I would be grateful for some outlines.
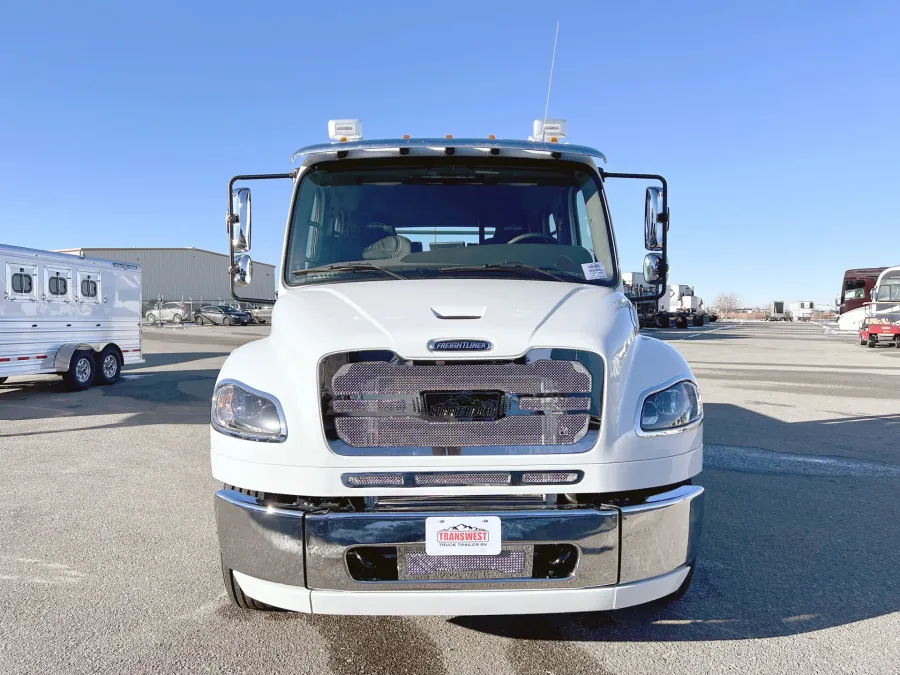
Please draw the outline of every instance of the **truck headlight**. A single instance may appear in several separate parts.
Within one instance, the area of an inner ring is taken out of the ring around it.
[[[286,439],[287,431],[282,409],[277,399],[270,395],[256,390],[242,383],[225,379],[217,385],[212,399],[211,422],[212,426],[221,433],[249,440],[264,442],[282,442]]]
[[[643,400],[640,413],[639,426],[639,431],[653,433],[662,433],[678,431],[699,421],[702,417],[702,404],[697,385],[690,381],[684,380],[662,390],[647,395]]]

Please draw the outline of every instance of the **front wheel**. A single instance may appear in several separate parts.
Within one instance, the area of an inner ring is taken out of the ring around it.
[[[871,348],[875,348],[877,344],[878,340],[877,336],[873,335],[870,335],[868,339],[868,347]]]
[[[119,378],[121,371],[121,361],[117,351],[111,347],[105,349],[100,355],[97,360],[97,385],[110,385],[115,383]]]
[[[682,599],[687,593],[692,581],[695,567],[692,565],[687,575],[678,589],[672,593],[659,599],[655,602],[660,605],[669,605]]]
[[[173,322],[178,325],[183,323],[183,318],[181,314],[176,313],[173,317]]]
[[[85,390],[93,384],[96,371],[96,366],[93,353],[87,350],[76,350],[70,361],[69,369],[64,373],[63,377],[69,388],[75,391]]]
[[[234,577],[231,569],[229,569],[222,560],[221,566],[223,581],[228,598],[232,604],[241,609],[247,610],[266,611],[270,611],[276,609],[266,604],[258,601],[244,594]]]
[[[197,326],[198,325],[202,326],[204,323],[204,318],[200,315],[199,315],[195,317],[194,322]]]
[[[147,318],[150,325],[154,325],[157,323],[157,319],[156,315],[152,314],[149,314]]]
[[[233,322],[231,318],[226,316],[223,320],[223,325],[226,326],[232,326]]]

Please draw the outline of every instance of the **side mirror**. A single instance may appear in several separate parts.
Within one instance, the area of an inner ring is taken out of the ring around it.
[[[653,187],[646,188],[645,203],[645,248],[650,251],[662,250],[663,234],[664,223],[660,221],[660,203],[662,192],[661,188]]]
[[[235,286],[247,286],[251,283],[252,261],[249,255],[244,254],[237,256],[231,270],[233,277],[233,282]]]
[[[240,188],[232,191],[232,216],[229,223],[232,246],[235,253],[244,253],[250,250],[251,246],[251,194],[249,188]]]
[[[877,290],[873,289],[870,294],[871,296],[871,301],[876,303],[878,294]]]
[[[645,255],[643,266],[643,274],[645,282],[651,284],[658,284],[662,282],[662,256],[658,253],[652,252]]]

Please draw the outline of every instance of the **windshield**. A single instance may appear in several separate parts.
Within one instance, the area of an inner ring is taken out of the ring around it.
[[[562,162],[509,163],[496,160],[490,163],[461,159],[449,165],[446,160],[426,161],[419,158],[416,162],[359,161],[319,164],[303,176],[293,209],[284,277],[288,285],[367,279],[414,279],[456,276],[493,278],[506,276],[607,285],[617,284],[616,266],[599,179],[581,164]]]
[[[866,284],[865,280],[849,280],[845,283],[845,287],[843,299],[848,300],[865,299],[865,288]]]

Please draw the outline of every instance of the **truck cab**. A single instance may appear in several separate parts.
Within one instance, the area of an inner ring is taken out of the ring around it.
[[[600,151],[567,143],[564,120],[538,120],[530,140],[427,138],[365,141],[359,120],[331,121],[329,143],[303,148],[292,156],[299,166],[288,173],[234,177],[229,186],[228,224],[235,298],[243,302],[265,302],[239,295],[252,276],[250,192],[243,184],[253,180],[291,180],[293,187],[271,335],[233,350],[218,375],[211,407],[211,471],[223,487],[214,495],[224,583],[231,602],[245,609],[282,609],[323,614],[509,614],[604,610],[680,597],[690,585],[701,527],[704,490],[693,481],[702,468],[703,408],[696,380],[684,358],[670,345],[640,333],[635,307],[625,294],[605,188],[607,180],[634,179],[657,182],[646,191],[644,283],[666,290],[668,210],[665,179],[655,174],[606,173]]]

